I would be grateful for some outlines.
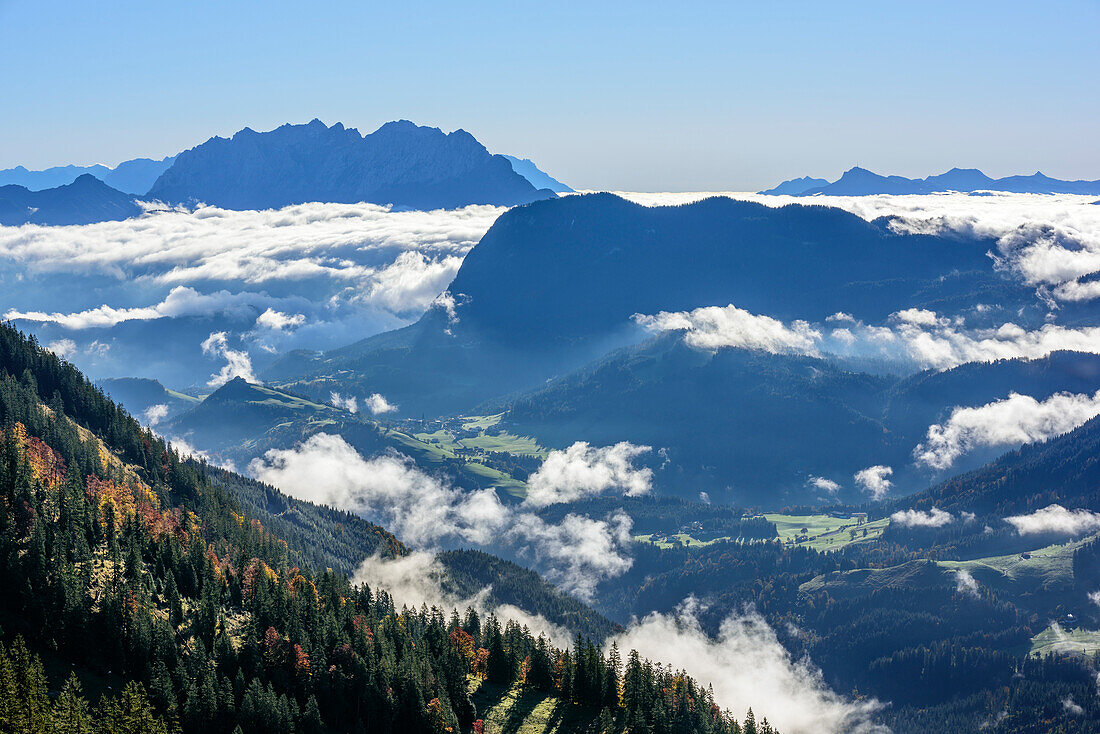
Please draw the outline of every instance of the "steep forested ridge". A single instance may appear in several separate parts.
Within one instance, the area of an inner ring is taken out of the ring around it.
[[[483,728],[468,692],[477,679],[551,694],[582,714],[592,731],[741,732],[743,727],[714,703],[709,692],[684,675],[629,655],[625,661],[579,638],[571,650],[559,651],[518,625],[468,610],[464,618],[437,608],[397,609],[385,590],[353,585],[345,574],[307,567],[319,552],[341,557],[339,546],[305,553],[295,543],[312,541],[311,522],[341,523],[338,512],[287,518],[269,489],[185,459],[109,400],[71,366],[6,325],[0,327],[0,584],[5,591],[0,617],[0,725],[3,732],[84,731],[284,732],[367,731],[479,731]],[[358,538],[383,554],[401,553],[401,544],[379,528]],[[259,508],[284,521],[266,526],[253,512]],[[765,721],[744,729],[770,733]],[[229,487],[243,482],[244,502]],[[294,543],[273,532],[278,526]]]

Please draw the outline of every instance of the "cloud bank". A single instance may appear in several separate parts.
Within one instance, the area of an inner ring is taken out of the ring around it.
[[[505,209],[486,205],[429,212],[396,212],[381,206],[312,203],[265,211],[229,211],[213,207],[151,212],[134,219],[88,225],[0,227],[0,285],[6,293],[4,316],[32,329],[47,343],[68,338],[82,343],[75,333],[88,330],[90,342],[108,330],[118,334],[120,353],[114,361],[95,362],[84,349],[71,352],[83,368],[110,374],[144,363],[146,352],[162,353],[155,341],[169,332],[132,330],[138,323],[172,319],[211,320],[205,332],[223,331],[242,340],[241,347],[253,355],[295,348],[323,349],[346,345],[349,333],[358,338],[411,323],[444,291],[467,253]]]
[[[419,470],[409,458],[394,453],[366,460],[340,436],[320,433],[291,449],[274,449],[249,464],[250,474],[298,498],[351,510],[389,528],[403,541],[419,549],[433,549],[449,543],[465,543],[485,547],[510,548],[518,557],[530,560],[549,580],[582,599],[591,599],[598,582],[625,573],[631,566],[631,518],[620,512],[599,520],[568,513],[558,524],[547,523],[535,514],[504,505],[492,489],[465,492]]]
[[[885,728],[873,724],[870,719],[880,705],[874,701],[850,702],[828,688],[818,670],[807,660],[794,661],[762,616],[752,611],[732,615],[723,621],[716,638],[710,638],[702,630],[695,616],[696,605],[691,599],[674,614],[650,614],[614,639],[621,650],[638,650],[641,656],[671,664],[675,669],[682,669],[705,685],[712,684],[716,703],[739,714],[752,707],[758,721],[763,717],[784,734],[809,734],[819,732],[888,732]]]
[[[372,589],[384,589],[398,606],[418,607],[425,605],[462,611],[471,607],[483,615],[492,614],[501,620],[511,620],[528,627],[534,635],[544,634],[557,648],[566,649],[571,645],[572,636],[568,630],[549,621],[543,616],[529,613],[511,604],[497,605],[487,601],[493,587],[486,587],[471,597],[462,597],[444,590],[445,570],[432,552],[415,551],[397,558],[385,558],[375,555],[364,560],[353,575],[353,583],[367,583]]]
[[[1030,396],[1012,393],[1005,399],[977,407],[955,407],[946,423],[931,425],[928,430],[926,441],[915,448],[914,453],[917,463],[938,470],[948,469],[961,456],[977,448],[990,447],[1017,447],[1026,443],[1045,440],[1060,435],[1076,428],[1100,413],[1100,390],[1095,395],[1063,393],[1056,394],[1041,402]]]
[[[1060,349],[1100,354],[1100,327],[1085,326],[1073,328],[1048,323],[1037,329],[1027,330],[1011,322],[992,328],[967,328],[962,318],[946,318],[926,309],[906,309],[893,314],[885,325],[872,325],[846,318],[828,317],[826,325],[813,325],[803,321],[795,321],[788,324],[764,315],[754,315],[731,304],[724,307],[711,306],[680,312],[661,312],[652,316],[637,314],[633,320],[653,332],[683,331],[685,343],[701,349],[740,348],[759,350],[774,354],[794,354],[866,359],[871,358],[906,364],[915,368],[945,370],[968,362],[1018,358],[1040,358]],[[845,325],[828,328],[829,322]]]

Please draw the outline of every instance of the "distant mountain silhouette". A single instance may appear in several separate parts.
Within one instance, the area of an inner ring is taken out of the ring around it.
[[[22,186],[10,185],[0,187],[0,224],[7,225],[35,224],[50,225],[74,225],[127,219],[141,214],[143,209],[135,203],[133,196],[117,191],[90,174],[83,174],[70,184],[40,191],[31,191]]]
[[[855,196],[881,194],[903,195],[908,194],[924,194],[950,191],[967,192],[989,190],[1015,193],[1074,194],[1091,195],[1100,193],[1100,181],[1066,181],[1050,178],[1039,172],[1029,176],[1016,175],[998,179],[991,179],[979,170],[954,168],[945,173],[921,179],[911,179],[899,176],[883,176],[859,167],[855,167],[845,172],[837,181],[796,190],[806,178],[785,182],[760,194],[785,194],[811,196],[817,194],[844,196]]]
[[[876,324],[898,309],[921,305],[951,314],[978,301],[1020,305],[1034,301],[1034,292],[995,272],[987,255],[991,242],[922,235],[898,235],[885,226],[833,208],[796,205],[778,208],[721,197],[677,207],[643,207],[610,194],[592,194],[536,203],[504,213],[466,258],[449,290],[456,302],[454,322],[443,307],[432,308],[418,323],[323,354],[294,352],[271,367],[266,379],[296,383],[293,389],[323,400],[328,390],[381,392],[411,415],[466,410],[491,397],[529,388],[644,337],[631,316],[731,304],[759,314],[819,322],[839,310]]]
[[[413,209],[454,208],[472,204],[516,205],[554,196],[552,191],[538,189],[516,172],[505,157],[491,155],[473,136],[461,129],[447,135],[437,128],[421,127],[407,121],[392,122],[365,136],[338,123],[330,127],[316,119],[305,125],[285,125],[264,134],[245,128],[229,139],[216,137],[177,156],[175,163],[159,177],[147,196],[172,204],[200,202],[232,209],[265,209],[312,201],[349,203],[369,202]]]
[[[514,171],[525,178],[538,189],[548,189],[557,193],[571,193],[575,190],[555,179],[540,169],[529,159],[522,159],[508,155],[502,155],[511,162]]]
[[[0,185],[12,184],[22,186],[32,191],[38,191],[70,184],[80,175],[91,174],[113,188],[127,194],[142,195],[146,193],[155,181],[173,162],[175,157],[171,156],[160,160],[138,158],[122,162],[113,169],[102,165],[81,166],[71,165],[53,167],[41,170],[29,170],[22,166],[9,169],[0,170]]]
[[[813,178],[808,176],[784,181],[774,188],[759,192],[760,194],[775,195],[796,195],[801,194],[810,189],[828,185],[827,179]]]

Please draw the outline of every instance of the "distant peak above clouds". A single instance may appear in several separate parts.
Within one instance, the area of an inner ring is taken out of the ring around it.
[[[39,191],[32,191],[22,186],[12,184],[0,187],[0,225],[19,225],[28,224],[51,225],[80,225],[98,222],[123,220],[140,214],[144,210],[134,201],[134,197],[112,188],[92,175],[84,172],[69,184]]]
[[[305,125],[286,124],[266,133],[245,128],[228,139],[217,137],[180,154],[172,166],[159,177],[147,197],[174,204],[203,203],[230,209],[269,209],[307,202],[391,204],[402,209],[452,209],[474,204],[513,206],[555,196],[553,191],[538,188],[514,170],[507,158],[490,154],[472,135],[461,129],[447,134],[437,128],[419,126],[407,120],[389,122],[366,136],[339,123],[329,126],[316,119]]]
[[[91,175],[125,195],[174,204],[206,204],[232,210],[263,210],[310,202],[393,205],[396,210],[455,209],[474,204],[514,206],[574,191],[548,175],[528,159],[492,154],[471,134],[462,128],[449,133],[404,119],[388,122],[366,136],[338,122],[330,126],[316,118],[305,124],[287,123],[263,133],[246,126],[227,138],[215,137],[181,154],[160,159],[134,158],[112,168],[102,165],[67,165],[32,171],[22,165],[0,171],[0,186],[19,185],[33,194],[73,184],[80,176]],[[21,197],[0,224],[14,224],[36,220],[28,215]],[[92,218],[63,216],[64,221],[106,221],[117,217]]]
[[[758,193],[772,195],[812,196],[818,194],[840,196],[858,196],[882,194],[903,195],[938,193],[952,191],[961,192],[996,191],[1014,193],[1100,195],[1100,181],[1065,181],[1048,177],[1040,172],[1030,175],[1018,175],[995,179],[991,178],[978,169],[953,168],[945,173],[921,179],[911,179],[899,176],[884,176],[857,166],[846,171],[837,181],[830,183],[823,179],[802,178],[786,181],[771,189]]]
[[[142,195],[149,190],[155,180],[173,163],[175,156],[171,156],[158,160],[143,158],[137,158],[125,161],[113,168],[98,164],[86,166],[69,165],[53,167],[41,170],[29,170],[23,166],[0,170],[0,185],[18,185],[35,192],[43,190],[71,184],[81,175],[89,174],[99,179],[111,187],[127,194]]]

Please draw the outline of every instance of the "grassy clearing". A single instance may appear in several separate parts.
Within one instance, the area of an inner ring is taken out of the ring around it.
[[[166,388],[165,387],[165,392],[169,395],[175,398],[190,404],[196,404],[202,401],[203,398],[198,397]]]
[[[454,450],[460,447],[460,444],[456,443],[451,434],[447,431],[443,429],[438,430],[430,433],[417,433],[411,434],[416,440],[436,446],[445,451],[449,452],[453,455]]]
[[[706,539],[698,539],[686,533],[679,533],[664,537],[678,539],[682,545],[689,547],[704,547],[723,540],[730,540],[729,536],[723,536]],[[636,535],[632,538],[637,542],[643,542],[652,544],[662,549],[667,549],[680,546],[666,540],[653,541],[651,533],[642,535]]]
[[[1078,653],[1088,656],[1092,656],[1100,651],[1100,631],[1079,629],[1069,630],[1064,630],[1057,624],[1053,624],[1031,639],[1030,654],[1042,656],[1051,653]]]
[[[780,540],[786,543],[807,546],[819,551],[827,551],[838,550],[854,543],[870,542],[878,539],[889,524],[888,518],[866,522],[859,526],[855,519],[838,518],[827,515],[807,515],[803,516],[772,514],[766,514],[765,518],[769,521],[775,523]],[[806,540],[797,540],[805,534]],[[851,531],[855,531],[854,538]]]
[[[834,598],[846,598],[865,595],[884,588],[906,588],[951,585],[955,583],[953,576],[933,562],[925,560],[913,560],[894,566],[879,568],[871,568],[829,572],[818,576],[800,585],[799,591],[803,593],[813,593],[827,589]]]
[[[594,717],[591,711],[540,692],[522,690],[517,686],[509,689],[474,678],[470,684],[471,697],[480,717],[485,722],[485,734],[550,734],[584,730]]]
[[[1076,541],[1050,545],[1030,552],[980,558],[964,561],[939,561],[940,565],[951,570],[965,569],[977,578],[995,579],[999,577],[1011,582],[1026,581],[1041,586],[1069,582],[1073,579],[1072,560],[1074,551],[1081,545],[1094,539],[1097,535],[1091,535]]]
[[[442,430],[429,434],[409,434],[393,429],[388,429],[385,436],[398,444],[419,463],[431,465],[440,465],[446,460],[459,458],[454,441],[445,442],[444,437],[449,440],[452,436],[447,432]],[[522,499],[526,494],[526,484],[503,472],[475,461],[468,460],[463,463],[461,471],[477,479],[480,485],[498,489],[514,497]],[[429,437],[433,437],[439,440],[424,440]]]
[[[505,413],[499,413],[491,416],[469,416],[465,417],[462,426],[464,430],[478,430],[483,431],[499,423]]]
[[[470,438],[464,438],[457,441],[458,445],[467,448],[473,448],[485,451],[509,453],[509,454],[542,457],[548,453],[546,449],[542,448],[534,438],[527,436],[520,436],[506,432],[494,434],[482,433],[478,436]]]
[[[318,411],[326,413],[338,413],[338,409],[332,406],[315,402],[298,396],[258,385],[250,385],[252,390],[263,395],[263,399],[247,401],[254,404],[278,406],[295,410],[308,411]]]
[[[540,446],[534,438],[503,432],[492,434],[482,431],[478,436],[457,438],[446,429],[439,429],[433,432],[422,432],[410,434],[416,439],[453,453],[461,449],[489,452],[499,452],[517,455],[541,457],[547,455],[547,450]]]

